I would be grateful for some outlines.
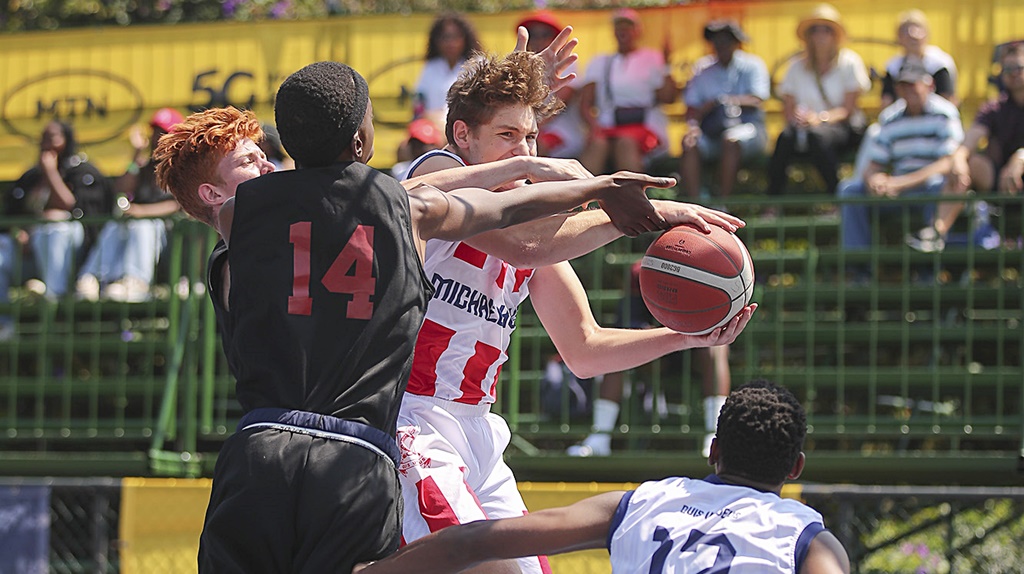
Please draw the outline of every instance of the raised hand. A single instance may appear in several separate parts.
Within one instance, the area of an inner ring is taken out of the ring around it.
[[[646,189],[651,187],[666,188],[674,186],[676,182],[674,178],[654,177],[644,174],[622,171],[610,176],[611,184],[600,200],[600,204],[619,231],[628,236],[633,237],[645,232],[657,231],[669,227],[664,218],[652,205],[646,194]]]
[[[745,226],[745,221],[728,213],[695,204],[665,200],[652,200],[652,203],[657,211],[665,220],[670,227],[685,224],[691,224],[706,233],[710,232],[710,225],[716,225],[730,232],[734,232],[739,228]]]
[[[574,51],[578,43],[578,39],[571,37],[573,30],[571,26],[567,26],[558,34],[548,47],[538,53],[545,63],[547,72],[546,83],[553,94],[568,85],[576,78],[576,73],[566,73],[567,69],[579,58]],[[514,51],[525,51],[529,36],[528,32],[525,27],[520,26],[517,31],[517,43]]]

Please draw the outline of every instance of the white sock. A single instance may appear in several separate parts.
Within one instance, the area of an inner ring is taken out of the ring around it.
[[[705,396],[704,401],[705,428],[708,433],[716,433],[718,416],[725,403],[727,396]]]
[[[593,428],[594,432],[610,433],[615,427],[620,408],[619,403],[605,399],[599,398],[594,400],[593,409]]]

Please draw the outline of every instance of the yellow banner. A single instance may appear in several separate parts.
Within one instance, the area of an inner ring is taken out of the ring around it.
[[[263,121],[273,122],[272,98],[282,78],[312,61],[331,59],[349,63],[367,78],[376,113],[377,141],[374,167],[390,168],[413,107],[409,97],[418,80],[433,15],[345,17],[317,21],[141,26],[0,35],[0,181],[12,181],[37,160],[39,135],[48,120],[59,117],[73,123],[83,150],[109,175],[119,175],[131,159],[126,130],[134,123],[145,123],[156,109],[170,105],[183,111],[227,104],[252,107]],[[815,3],[778,0],[717,3],[640,10],[646,31],[642,43],[668,51],[675,76],[685,81],[688,65],[709,50],[700,33],[705,22],[714,17],[733,17],[740,21],[752,40],[746,49],[764,58],[777,82],[783,62],[800,48],[794,31],[798,21]],[[968,121],[979,102],[992,94],[988,83],[992,46],[1024,34],[1024,6],[1017,0],[935,0],[925,8],[932,24],[932,41],[955,56],[961,69],[959,87]],[[897,13],[918,6],[918,2],[897,0],[883,4],[851,0],[834,3],[844,16],[853,48],[878,72],[897,50],[894,44]],[[558,11],[563,23],[573,25],[579,38],[580,73],[593,55],[615,49],[608,11]],[[469,15],[487,51],[506,53],[515,44],[514,25],[524,13]],[[681,134],[681,103],[670,107],[673,141]],[[877,105],[877,87],[864,103]],[[769,117],[778,110],[778,103],[769,104]],[[680,142],[672,141],[676,153]]]

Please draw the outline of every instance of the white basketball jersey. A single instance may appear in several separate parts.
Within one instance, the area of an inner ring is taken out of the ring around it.
[[[716,475],[704,479],[674,478],[645,483],[624,496],[615,514],[609,536],[609,547],[613,574],[639,573],[648,574],[672,573],[733,574],[796,573],[806,554],[811,540],[824,529],[821,514],[798,501],[746,487],[722,483]]]
[[[407,389],[409,393],[434,397],[466,404],[492,404],[495,400],[495,388],[502,364],[508,359],[507,352],[511,335],[515,328],[518,306],[528,297],[528,282],[533,273],[533,269],[518,269],[497,258],[488,255],[462,242],[428,240],[425,252],[424,269],[436,292],[428,304],[424,324],[417,338],[412,369]],[[425,159],[433,155],[445,155],[464,163],[457,155],[437,150],[420,157],[410,168],[410,173]]]

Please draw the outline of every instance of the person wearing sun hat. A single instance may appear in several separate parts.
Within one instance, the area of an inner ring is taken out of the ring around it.
[[[588,65],[581,90],[580,103],[583,119],[590,129],[587,145],[579,159],[582,164],[593,173],[621,170],[642,171],[645,160],[667,149],[667,118],[659,106],[673,101],[679,94],[670,74],[661,51],[639,45],[643,27],[639,13],[631,9],[620,9],[613,12],[612,21],[617,48],[615,52],[595,56]]]
[[[570,159],[579,157],[586,143],[586,127],[583,123],[579,108],[579,96],[582,79],[578,77],[554,93],[565,105],[565,109],[541,123],[537,139],[538,155],[545,157],[566,158]],[[526,47],[527,51],[536,53],[545,49],[564,27],[555,14],[548,10],[538,10],[527,14],[517,23],[516,30],[520,27],[526,28],[529,38]],[[564,73],[577,73],[577,65],[575,61]]]
[[[865,125],[864,115],[858,104],[859,96],[870,89],[871,81],[862,59],[856,52],[843,46],[847,33],[838,11],[830,4],[819,4],[798,22],[797,33],[806,49],[791,62],[781,83],[776,90],[783,102],[784,114],[787,124],[777,141],[769,166],[769,195],[782,194],[787,181],[787,168],[797,156],[805,157],[817,169],[825,183],[827,193],[834,193],[838,182],[838,166],[840,156],[857,145]]]

